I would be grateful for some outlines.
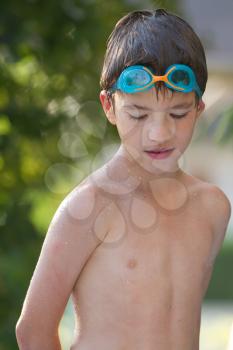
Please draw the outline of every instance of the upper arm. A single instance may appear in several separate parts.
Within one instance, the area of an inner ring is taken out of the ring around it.
[[[229,200],[223,191],[219,188],[217,186],[211,185],[207,191],[205,195],[206,199],[205,199],[210,220],[213,236],[212,262],[215,259],[221,247],[224,240],[227,229],[231,214],[231,205]]]
[[[97,208],[95,191],[90,185],[80,190],[71,192],[60,205],[53,218],[48,229],[35,270],[30,283],[24,303],[20,319],[22,324],[25,324],[27,329],[38,329],[41,334],[53,334],[57,332],[58,326],[67,302],[76,281],[83,267],[91,254],[98,245],[99,242],[93,234],[92,227],[95,217]]]

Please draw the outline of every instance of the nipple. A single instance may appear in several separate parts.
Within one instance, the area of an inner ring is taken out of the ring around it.
[[[131,259],[129,259],[127,263],[127,267],[131,269],[135,268],[137,265],[137,260],[133,258]]]

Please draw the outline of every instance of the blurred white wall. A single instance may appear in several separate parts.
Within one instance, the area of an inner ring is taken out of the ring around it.
[[[184,16],[191,24],[200,37],[204,45],[207,50],[208,62],[210,70],[214,70],[233,71],[233,42],[232,38],[233,32],[233,0],[194,0],[177,0]]]

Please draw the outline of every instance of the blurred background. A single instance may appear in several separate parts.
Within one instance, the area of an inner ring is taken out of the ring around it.
[[[209,73],[209,79],[205,95],[206,111],[199,121],[191,144],[182,159],[182,168],[187,172],[220,186],[233,204],[233,43],[232,0],[195,0],[140,1],[134,0],[115,0],[111,1],[97,0],[1,0],[0,9],[0,350],[10,350],[17,349],[14,331],[16,322],[50,221],[59,204],[69,191],[75,186],[105,159],[107,150],[114,151],[119,140],[115,129],[105,119],[99,101],[99,81],[107,39],[118,19],[131,10],[162,7],[175,12],[188,20],[200,37],[206,50]],[[233,258],[233,218],[231,218],[225,241],[216,262],[211,282],[204,300],[202,316],[200,350],[233,350],[233,331],[230,346],[230,334],[233,323],[233,280],[232,276]],[[69,302],[59,329],[64,350],[68,349],[72,340],[73,324],[72,306]]]

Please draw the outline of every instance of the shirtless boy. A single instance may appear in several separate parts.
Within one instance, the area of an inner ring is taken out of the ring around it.
[[[58,209],[49,227],[35,271],[28,290],[16,330],[19,347],[23,350],[56,350],[61,349],[58,333],[58,327],[70,294],[74,303],[76,316],[76,330],[71,350],[198,350],[202,301],[209,283],[215,259],[223,242],[231,211],[230,202],[224,193],[217,187],[185,173],[180,167],[178,162],[190,142],[194,128],[204,108],[203,95],[207,79],[205,54],[199,39],[188,24],[174,14],[159,9],[155,11],[136,11],[128,14],[117,23],[109,39],[101,79],[100,99],[108,120],[117,127],[121,142],[118,150],[106,164],[91,174],[66,197]]]

